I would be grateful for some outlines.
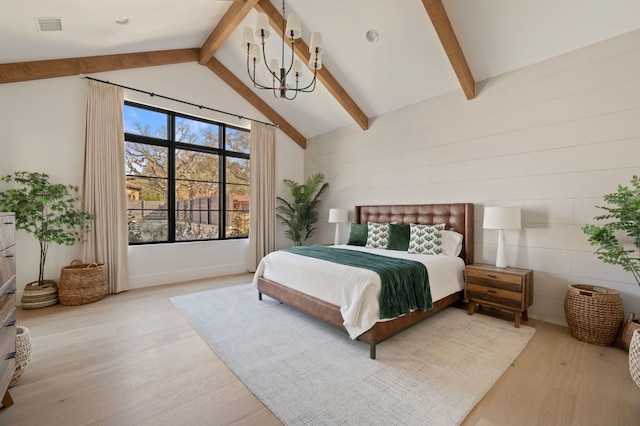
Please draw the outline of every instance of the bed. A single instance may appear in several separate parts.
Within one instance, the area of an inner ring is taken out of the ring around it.
[[[463,298],[463,288],[457,288],[451,293],[434,299],[432,309],[425,311],[416,310],[392,319],[378,320],[357,336],[352,336],[353,330],[346,328],[343,312],[338,304],[327,301],[328,297],[316,297],[305,289],[304,280],[312,281],[312,277],[296,276],[299,281],[292,285],[290,278],[287,286],[275,279],[271,279],[268,272],[269,256],[277,256],[272,253],[260,262],[254,278],[260,301],[263,294],[306,313],[331,325],[350,333],[351,337],[369,344],[371,360],[376,358],[376,345],[381,342],[455,303]],[[447,230],[452,230],[462,234],[463,238],[459,256],[461,265],[473,263],[473,227],[474,223],[472,203],[455,203],[449,204],[365,205],[355,207],[354,223],[365,224],[369,222],[403,224],[423,224],[430,225],[444,223]],[[281,270],[290,268],[285,266],[274,269]],[[330,270],[338,270],[339,266],[335,266]],[[431,256],[435,258],[442,258],[447,256]],[[284,279],[279,280],[283,282],[288,282]]]

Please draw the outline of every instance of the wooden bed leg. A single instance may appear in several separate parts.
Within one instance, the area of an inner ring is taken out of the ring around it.
[[[261,301],[262,299],[262,293],[260,292],[258,292],[258,300]]]
[[[370,358],[372,359],[376,359],[376,345],[374,343],[370,343]]]

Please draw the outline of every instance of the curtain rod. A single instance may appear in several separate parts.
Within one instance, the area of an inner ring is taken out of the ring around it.
[[[278,126],[274,124],[254,119],[237,114],[232,113],[201,105],[200,105],[170,97],[130,87],[91,77],[85,76],[81,76],[81,78],[95,81],[119,87],[125,89],[130,90],[149,95],[149,96],[154,97],[154,96],[165,99],[177,102],[196,107],[200,109],[204,109],[236,117],[239,119],[244,119],[274,127],[278,128]]]

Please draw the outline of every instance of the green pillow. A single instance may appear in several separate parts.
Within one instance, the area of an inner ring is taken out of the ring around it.
[[[368,232],[368,224],[363,224],[351,223],[351,229],[349,239],[347,244],[350,245],[361,246],[365,246],[366,244]]]
[[[405,225],[389,224],[389,237],[387,245],[387,249],[392,250],[407,251],[409,246],[410,236],[410,225]]]

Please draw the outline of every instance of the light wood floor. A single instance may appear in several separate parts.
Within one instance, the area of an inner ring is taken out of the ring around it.
[[[0,410],[0,425],[280,425],[278,419],[256,399],[194,331],[168,300],[172,296],[249,282],[252,275],[241,275],[138,290],[110,296],[93,304],[78,306],[57,306],[36,310],[18,310],[18,322],[30,329],[34,347],[33,358],[17,385],[10,390],[15,405]],[[600,347],[580,342],[570,337],[566,328],[530,319],[527,325],[537,328],[536,333],[524,351],[494,387],[468,416],[464,425],[640,425],[640,391],[629,377],[627,355],[622,347]],[[368,347],[363,344],[363,357],[368,356]]]

